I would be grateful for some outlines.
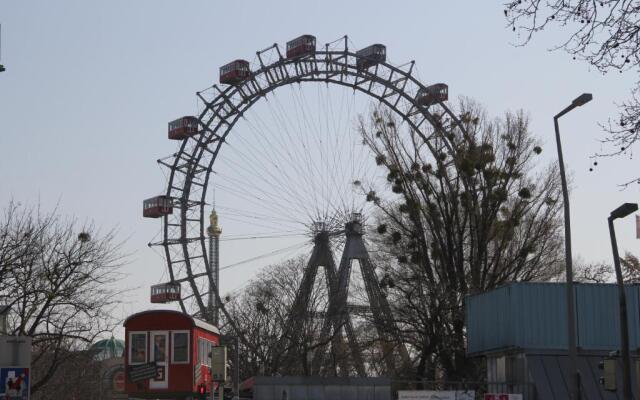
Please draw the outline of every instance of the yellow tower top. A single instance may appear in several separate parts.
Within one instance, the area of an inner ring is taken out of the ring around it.
[[[210,218],[210,225],[207,230],[209,235],[212,236],[220,236],[222,232],[221,228],[218,225],[218,217],[216,212],[215,209],[211,211]]]

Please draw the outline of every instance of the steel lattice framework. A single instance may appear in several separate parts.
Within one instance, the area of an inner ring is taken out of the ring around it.
[[[209,90],[196,93],[205,106],[198,116],[200,127],[198,134],[183,140],[178,151],[170,157],[158,160],[159,164],[167,168],[169,172],[166,194],[171,200],[177,212],[163,217],[163,241],[150,244],[163,246],[171,282],[186,283],[191,293],[180,300],[180,306],[184,312],[191,312],[194,304],[196,315],[207,316],[206,298],[209,288],[214,288],[217,298],[217,304],[222,304],[209,268],[206,231],[206,197],[209,180],[215,162],[228,136],[237,122],[250,107],[271,92],[282,86],[310,82],[320,82],[347,87],[363,93],[385,105],[422,137],[426,145],[435,152],[438,145],[435,140],[444,129],[427,106],[421,106],[416,99],[417,91],[427,89],[413,74],[414,61],[398,67],[383,61],[367,69],[357,68],[357,61],[359,56],[348,48],[348,41],[346,35],[339,46],[327,44],[324,49],[302,57],[288,59],[283,57],[277,44],[256,53],[260,67],[252,73],[251,77],[235,86],[215,85]],[[459,129],[463,129],[459,119],[443,102],[438,102],[439,111],[447,115]],[[426,136],[422,128],[426,122],[434,128],[432,135]],[[233,321],[222,306],[222,311],[234,326]],[[376,304],[378,308],[387,310],[388,305]],[[265,63],[265,58],[276,58],[273,62]],[[376,292],[376,288],[366,288],[372,293]]]
[[[350,306],[347,301],[353,262],[357,260],[360,265],[374,325],[382,343],[383,356],[388,374],[394,374],[398,369],[393,354],[398,353],[404,369],[408,367],[410,362],[408,353],[398,334],[389,305],[383,293],[363,239],[364,225],[361,214],[354,212],[342,231],[336,232],[321,230],[314,236],[314,247],[283,332],[275,353],[284,355],[283,365],[287,371],[296,371],[296,366],[301,364],[297,350],[303,340],[301,336],[305,319],[309,317],[309,299],[319,267],[324,267],[329,295],[329,306],[323,322],[318,344],[315,349],[311,365],[311,375],[335,375],[337,370],[329,358],[336,360],[339,365],[339,375],[346,376],[354,373],[361,377],[367,375],[363,356],[355,334],[350,312]],[[330,245],[330,236],[344,235],[346,239],[339,267],[337,272]]]

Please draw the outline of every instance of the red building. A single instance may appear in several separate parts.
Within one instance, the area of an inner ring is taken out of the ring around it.
[[[219,330],[214,326],[180,312],[169,310],[151,310],[132,315],[125,320],[125,358],[126,392],[129,397],[161,399],[188,399],[196,396],[197,392],[204,386],[206,393],[211,393],[211,378],[209,366],[211,362],[211,348],[219,344]],[[132,378],[132,372],[155,362],[155,374],[153,378],[140,380]]]

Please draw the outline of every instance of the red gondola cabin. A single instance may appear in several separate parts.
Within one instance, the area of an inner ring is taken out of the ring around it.
[[[356,52],[357,59],[356,63],[358,69],[365,69],[375,65],[386,61],[386,47],[381,44],[374,44]]]
[[[315,54],[316,50],[316,40],[315,36],[311,35],[303,35],[286,43],[286,57],[291,58],[298,57]]]
[[[205,393],[211,394],[210,353],[212,347],[219,344],[219,330],[214,326],[183,313],[171,310],[151,310],[132,315],[125,320],[125,388],[129,398],[164,399],[178,399],[182,400],[195,398],[203,387]]]
[[[225,65],[220,68],[220,83],[223,84],[236,85],[250,77],[251,73],[248,61],[239,59]]]
[[[182,140],[198,133],[198,118],[191,116],[186,116],[175,120],[168,123],[168,138],[172,140]]]
[[[438,83],[429,86],[423,89],[419,90],[416,96],[416,100],[419,105],[424,106],[429,106],[441,102],[448,100],[448,86],[443,83]]]
[[[143,217],[148,218],[158,218],[167,215],[172,214],[172,206],[171,199],[166,196],[162,195],[147,199],[143,201]]]
[[[179,283],[171,282],[151,286],[151,303],[165,303],[175,301],[179,301],[181,294],[181,287]]]

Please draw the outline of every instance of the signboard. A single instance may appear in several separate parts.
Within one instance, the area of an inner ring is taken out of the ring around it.
[[[32,338],[25,336],[0,336],[0,367],[13,366],[20,366],[29,367],[31,363],[31,354]]]
[[[488,393],[484,395],[484,400],[523,400],[523,395],[521,394],[516,394],[494,393]]]
[[[150,363],[128,366],[128,372],[129,378],[131,382],[136,382],[144,380],[153,378],[157,376],[156,365],[155,361]]]
[[[19,400],[26,400],[30,399],[30,383],[29,368],[15,367],[2,367],[0,370],[0,398],[4,399]]]
[[[212,380],[215,382],[226,382],[227,378],[227,348],[224,346],[214,346],[211,351],[211,355],[212,363],[211,370]]]
[[[475,391],[471,390],[465,391],[464,390],[444,391],[417,390],[415,391],[398,391],[398,400],[475,400]]]

